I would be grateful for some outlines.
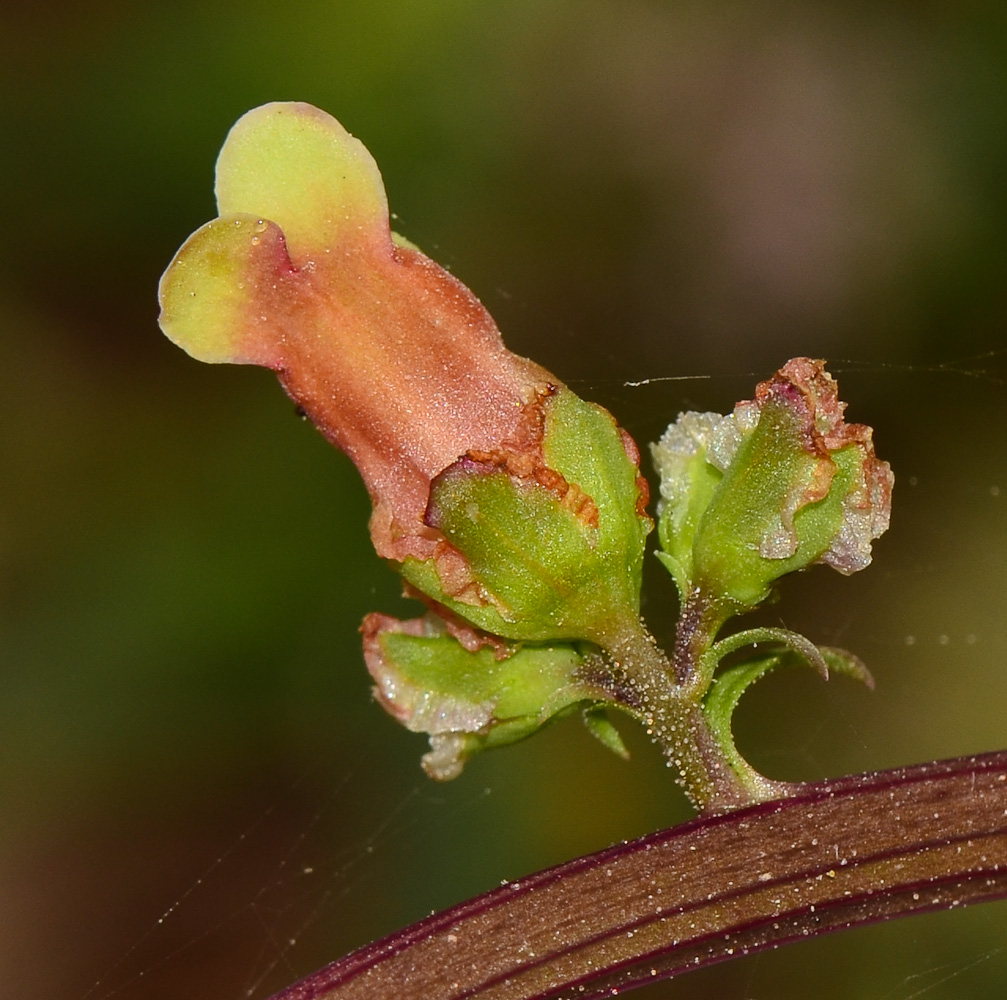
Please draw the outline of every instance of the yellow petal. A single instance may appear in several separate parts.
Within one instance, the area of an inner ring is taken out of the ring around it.
[[[390,246],[387,202],[378,166],[365,147],[328,114],[305,103],[271,103],[249,111],[233,126],[219,155],[216,171],[216,192],[219,215],[252,214],[276,223],[284,233],[292,262],[297,266],[327,249],[331,250],[348,238],[358,241],[382,240]]]
[[[280,336],[275,326],[276,312],[270,305],[293,272],[279,227],[257,216],[239,215],[216,219],[200,228],[186,241],[161,279],[159,294],[162,309],[159,322],[166,335],[189,354],[201,361],[257,364],[275,368],[282,363],[278,353]],[[270,324],[268,313],[272,311],[274,322]]]

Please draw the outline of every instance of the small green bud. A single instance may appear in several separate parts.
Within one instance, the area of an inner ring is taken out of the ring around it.
[[[714,601],[744,610],[764,601],[777,578],[815,563],[825,563],[847,575],[865,567],[871,561],[871,543],[888,528],[893,477],[889,465],[875,457],[870,427],[844,423],[835,383],[821,362],[798,357],[757,388],[755,400],[739,403],[731,415],[686,413],[670,427],[652,452],[661,478],[659,529],[663,558],[684,596],[698,589]]]
[[[592,732],[618,753],[622,747],[614,730],[600,714],[595,704],[606,696],[590,681],[595,654],[580,652],[574,645],[512,646],[466,631],[453,635],[444,621],[431,615],[405,622],[374,613],[363,624],[365,660],[375,683],[375,695],[384,708],[408,729],[429,734],[430,750],[421,760],[427,775],[440,781],[458,777],[468,759],[480,751],[514,743],[529,736],[550,721],[567,714],[580,704]]]

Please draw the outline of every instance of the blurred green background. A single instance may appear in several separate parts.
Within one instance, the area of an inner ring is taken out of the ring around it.
[[[409,612],[394,577],[368,550],[366,496],[350,464],[299,420],[267,371],[199,366],[169,344],[156,329],[155,282],[184,236],[213,215],[212,163],[229,126],[246,109],[272,99],[304,99],[327,109],[368,144],[382,168],[399,229],[467,282],[495,314],[510,344],[610,408],[642,443],[686,408],[726,410],[792,354],[829,357],[855,420],[869,421],[898,478],[893,525],[869,571],[848,581],[821,569],[790,581],[764,618],[858,651],[876,672],[876,693],[807,676],[777,676],[747,696],[737,719],[740,742],[773,777],[812,778],[1005,746],[1007,423],[1007,7],[997,2],[755,3],[612,0],[214,2],[72,4],[15,0],[0,11],[0,213],[6,234],[0,271],[0,324],[5,372],[0,403],[0,983],[18,1000],[263,997],[351,948],[506,879],[677,821],[689,811],[655,751],[632,732],[633,764],[612,759],[572,721],[472,765],[455,784],[432,786],[416,766],[424,741],[400,730],[371,702],[355,629],[366,611]],[[860,930],[641,990],[639,997],[1002,998],[1007,978],[1004,905]],[[652,570],[647,618],[664,639],[673,627],[671,587]]]

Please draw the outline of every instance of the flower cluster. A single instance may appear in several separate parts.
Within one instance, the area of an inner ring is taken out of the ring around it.
[[[786,655],[867,677],[857,660],[776,628],[716,639],[727,618],[757,606],[780,576],[819,561],[849,574],[870,562],[871,543],[887,528],[892,481],[889,467],[874,456],[870,428],[845,423],[835,384],[820,361],[792,360],[729,415],[684,413],[652,450],[661,477],[658,555],[676,580],[683,604],[674,654],[668,658],[649,638],[638,613],[650,497],[635,444],[605,409],[581,399],[551,373],[507,350],[491,317],[469,289],[391,229],[380,172],[367,150],[331,117],[310,105],[277,103],[250,111],[233,126],[217,162],[218,217],[195,232],[178,252],[160,283],[161,329],[198,360],[266,366],[323,434],[354,461],[370,493],[372,543],[427,607],[424,616],[405,622],[372,613],[363,625],[365,658],[379,702],[404,725],[431,737],[424,765],[433,778],[453,778],[473,753],[525,737],[550,720],[579,708],[590,730],[617,753],[625,750],[604,709],[614,707],[638,718],[658,737],[700,807],[721,808],[782,790],[753,773],[734,751],[728,721],[741,690]],[[722,657],[747,643],[773,642],[785,652],[731,667],[714,678]]]

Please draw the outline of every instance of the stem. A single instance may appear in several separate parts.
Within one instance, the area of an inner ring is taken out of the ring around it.
[[[711,651],[717,633],[731,614],[722,604],[710,599],[706,591],[697,587],[683,603],[677,624],[673,660],[685,715],[672,730],[677,739],[662,741],[666,754],[678,769],[688,795],[700,813],[716,814],[783,793],[785,786],[759,788],[745,781],[733,767],[702,709],[702,701],[712,681],[719,660]]]
[[[683,687],[698,689],[699,697],[704,694],[712,678],[712,669],[706,669],[705,656],[720,629],[731,613],[709,597],[706,591],[697,587],[682,604],[677,625],[673,657],[676,678]]]
[[[678,770],[679,782],[698,811],[704,815],[713,815],[750,805],[760,797],[742,779],[730,763],[708,722],[700,703],[692,702],[684,692],[676,692],[676,696],[667,703],[648,704],[648,730],[659,743],[670,765]]]
[[[698,820],[529,876],[427,919],[335,962],[280,994],[274,1000],[552,1000],[608,996],[643,983],[832,930],[929,910],[950,908],[1007,896],[1007,751],[806,785],[793,797]]]
[[[617,638],[607,640],[607,651],[629,680],[640,702],[639,712],[650,736],[660,745],[669,763],[678,773],[680,783],[700,813],[721,812],[752,803],[756,799],[731,766],[703,713],[701,705],[709,680],[702,682],[702,670],[694,669],[722,622],[721,617],[713,613],[711,604],[704,600],[691,607],[687,604],[681,616],[676,640],[674,665],[656,644],[639,619],[635,619],[618,631]],[[688,665],[682,666],[684,657],[690,657]]]

